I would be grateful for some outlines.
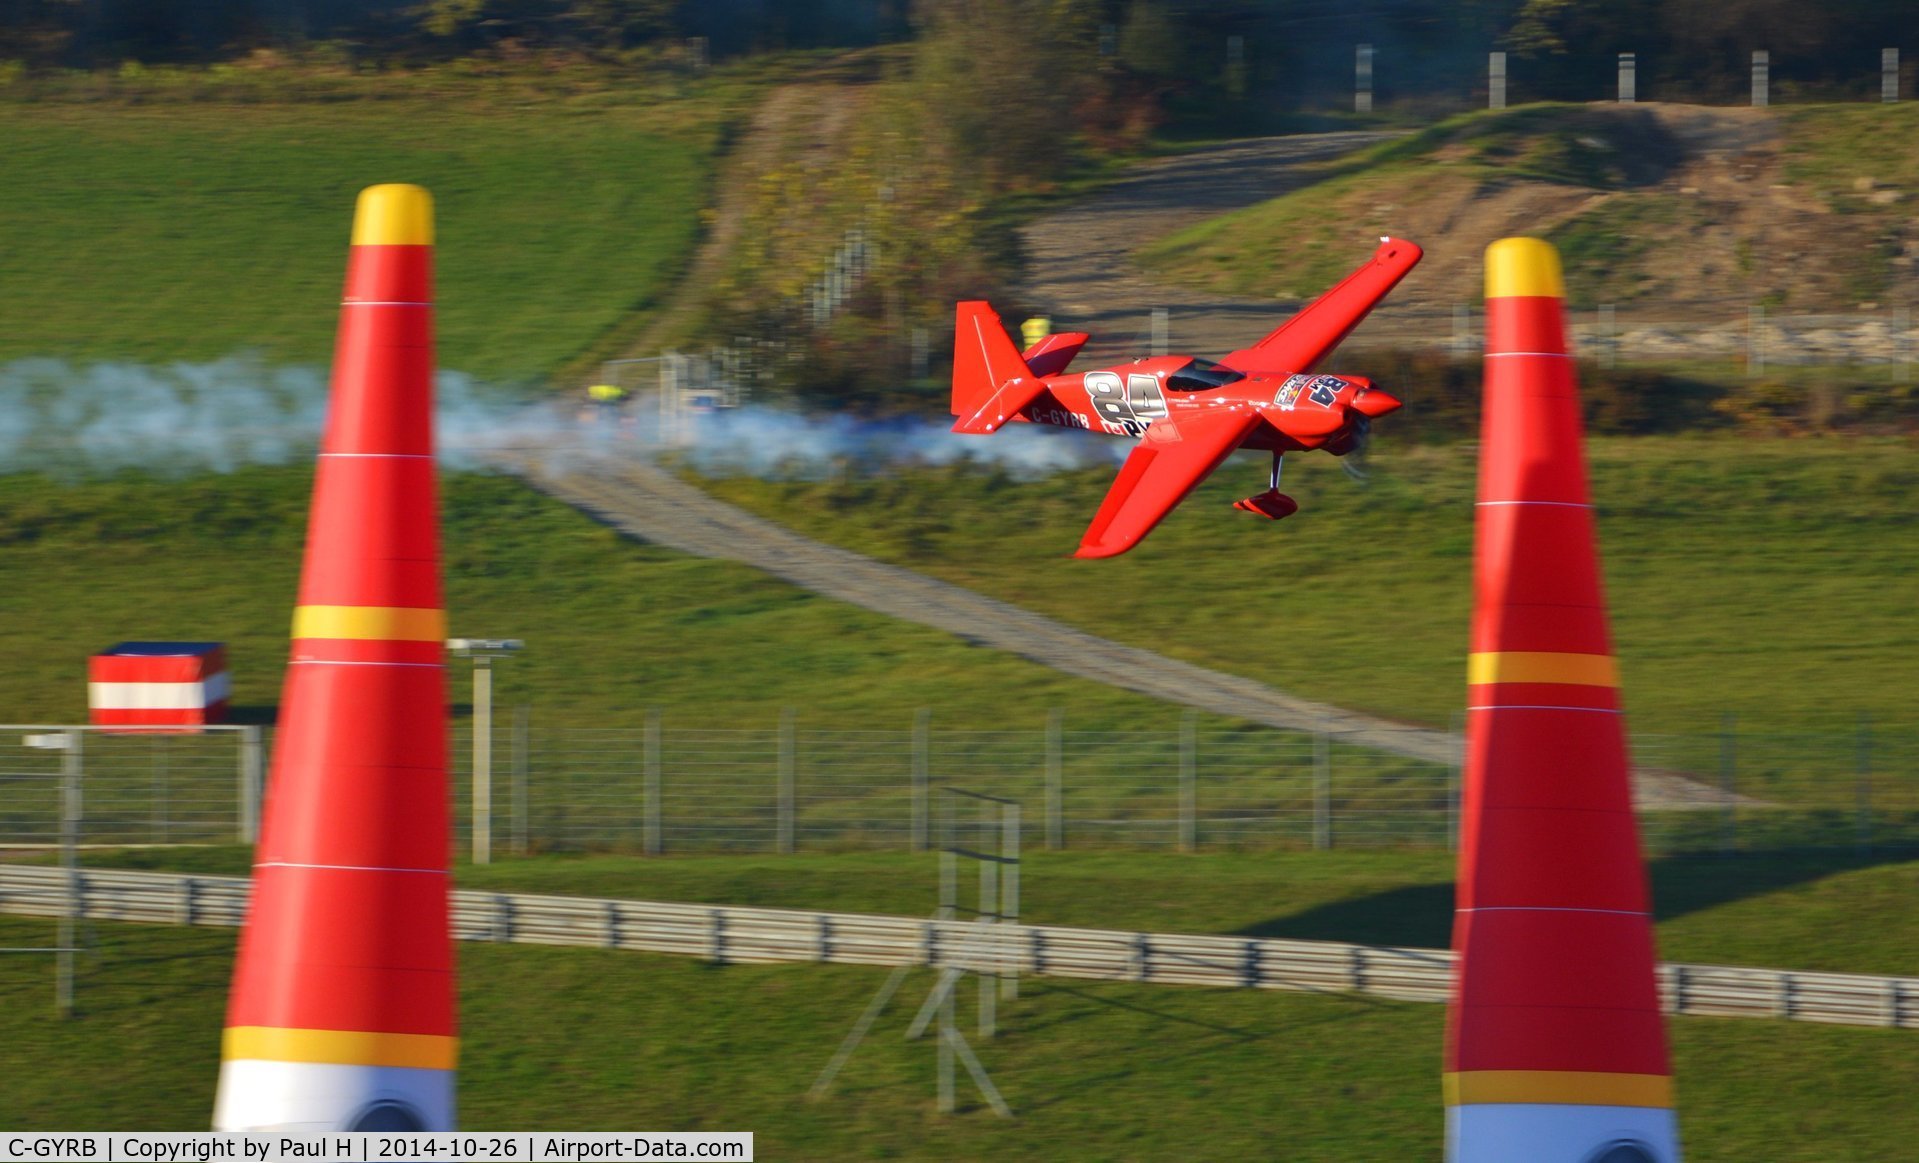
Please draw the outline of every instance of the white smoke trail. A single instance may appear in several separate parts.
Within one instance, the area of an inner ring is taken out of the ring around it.
[[[326,373],[306,367],[270,368],[245,355],[207,363],[154,366],[111,362],[77,365],[53,359],[22,359],[0,366],[0,472],[38,471],[69,477],[138,470],[165,476],[295,462],[312,457],[325,418]],[[997,467],[1023,479],[1115,460],[1127,445],[1087,434],[1018,425],[986,438],[954,435],[942,424],[919,420],[867,421],[840,415],[810,416],[763,405],[699,414],[665,432],[650,399],[643,398],[612,413],[575,412],[578,402],[527,403],[490,397],[468,375],[443,371],[436,377],[436,425],[442,460],[455,469],[485,469],[498,450],[537,450],[549,465],[558,457],[675,452],[709,476],[810,477],[853,468],[900,464],[944,465],[966,460]]]

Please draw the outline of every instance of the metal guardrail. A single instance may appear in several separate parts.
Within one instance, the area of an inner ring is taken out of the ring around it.
[[[828,962],[838,964],[956,966],[972,970],[1104,980],[1375,995],[1399,1000],[1443,1002],[1449,996],[1454,956],[1450,951],[1297,940],[1119,931],[663,902],[455,891],[452,913],[454,935],[463,940],[599,947],[702,957],[720,963]],[[1666,963],[1659,970],[1663,1005],[1670,1014],[1766,1018],[1919,1030],[1919,978]],[[0,865],[0,913],[54,917],[76,904],[80,915],[92,919],[235,927],[244,920],[251,885],[246,879],[86,869],[71,886],[58,868]]]

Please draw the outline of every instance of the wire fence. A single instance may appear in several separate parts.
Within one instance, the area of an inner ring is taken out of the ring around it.
[[[265,728],[223,726],[184,731],[145,732],[53,725],[0,724],[0,848],[44,847],[59,843],[65,750],[46,747],[44,737],[72,730],[81,736],[81,800],[76,839],[80,845],[113,847],[241,842],[252,839],[268,737]]]
[[[930,788],[951,787],[1031,804],[1021,829],[1029,846],[1207,850],[1233,848],[1449,847],[1458,838],[1460,767],[1353,745],[1336,733],[1303,733],[1242,725],[1193,714],[1126,731],[1078,729],[1059,713],[1040,727],[986,729],[942,726],[925,710],[894,727],[846,727],[790,712],[756,726],[683,725],[655,711],[638,727],[543,726],[524,708],[497,725],[492,749],[491,851],[509,854],[546,851],[755,852],[927,848]],[[1645,845],[1652,855],[1815,848],[1869,851],[1919,848],[1919,731],[1861,720],[1850,730],[1780,731],[1727,719],[1716,731],[1635,735],[1633,742]],[[269,731],[246,727],[193,735],[84,730],[76,840],[83,846],[233,843],[253,838]],[[11,727],[0,732],[0,847],[54,847],[61,836],[62,754],[26,746],[24,738],[47,727]],[[464,723],[449,738],[456,847],[471,851],[473,736]]]

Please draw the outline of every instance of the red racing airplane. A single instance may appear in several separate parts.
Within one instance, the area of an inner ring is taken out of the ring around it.
[[[1075,557],[1112,557],[1130,550],[1237,447],[1270,450],[1273,456],[1268,490],[1235,503],[1235,508],[1280,520],[1298,510],[1297,502],[1278,490],[1283,456],[1287,451],[1320,449],[1342,457],[1362,441],[1372,420],[1399,408],[1402,402],[1357,376],[1314,374],[1314,369],[1418,262],[1424,252],[1410,241],[1386,238],[1368,262],[1259,342],[1214,362],[1189,356],[1151,357],[1100,370],[1068,373],[1066,368],[1090,337],[1087,333],[1054,333],[1020,353],[987,301],[964,301],[957,304],[952,399],[956,433],[990,434],[1012,420],[1081,429],[1139,439],[1084,535]]]

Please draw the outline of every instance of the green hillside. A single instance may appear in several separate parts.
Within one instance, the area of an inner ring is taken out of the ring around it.
[[[632,542],[509,478],[457,473],[444,479],[446,596],[453,634],[523,637],[528,651],[499,669],[501,704],[530,703],[544,724],[638,728],[646,706],[664,706],[679,724],[771,723],[785,705],[835,722],[905,728],[915,706],[937,706],[948,721],[1001,725],[1007,704],[1025,706],[1020,725],[1041,726],[1047,706],[1068,705],[1089,727],[1171,714],[1151,701],[810,594],[741,565],[704,560]],[[277,702],[304,536],[311,469],[257,469],[164,482],[141,477],[67,484],[24,475],[0,476],[0,548],[8,583],[0,588],[0,618],[26,628],[0,660],[0,701],[10,721],[72,722],[84,716],[86,655],[126,638],[228,641],[236,705],[255,718]]]

